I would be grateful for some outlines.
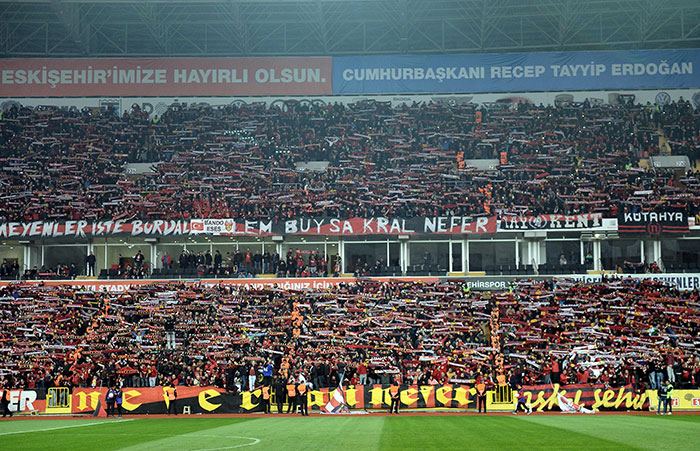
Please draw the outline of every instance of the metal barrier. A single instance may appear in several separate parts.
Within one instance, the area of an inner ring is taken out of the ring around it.
[[[46,413],[71,413],[71,393],[69,388],[65,387],[52,387],[47,389],[46,400]]]
[[[513,391],[509,385],[505,384],[506,385],[498,385],[492,392],[492,402],[495,404],[513,404]]]

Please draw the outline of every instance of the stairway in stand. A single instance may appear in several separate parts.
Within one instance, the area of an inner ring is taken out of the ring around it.
[[[658,140],[658,146],[660,150],[660,155],[667,156],[671,156],[672,152],[671,148],[668,142],[668,140],[662,128],[658,128],[657,131],[659,137]]]

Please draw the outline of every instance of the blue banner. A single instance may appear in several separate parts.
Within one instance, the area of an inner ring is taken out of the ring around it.
[[[341,57],[333,57],[333,94],[452,93],[523,92],[543,91],[634,89],[671,89],[700,87],[700,49],[683,50],[611,51],[448,55],[384,55]]]

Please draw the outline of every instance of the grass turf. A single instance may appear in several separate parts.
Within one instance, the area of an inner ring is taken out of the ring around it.
[[[3,449],[40,450],[170,450],[285,449],[323,450],[334,449],[362,450],[447,449],[645,449],[682,450],[692,449],[700,433],[700,416],[634,416],[621,414],[593,416],[563,415],[539,416],[419,416],[383,417],[373,416],[304,418],[299,417],[208,418],[204,417],[162,419],[5,421],[0,423],[0,441]]]

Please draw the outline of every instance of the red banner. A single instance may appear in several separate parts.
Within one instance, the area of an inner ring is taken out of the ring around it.
[[[299,95],[332,95],[332,59],[327,57],[305,58],[126,58],[0,59],[0,97],[130,96],[198,96]]]
[[[219,219],[165,220],[146,221],[103,221],[91,222],[83,220],[58,223],[41,221],[0,223],[0,238],[24,238],[35,237],[54,238],[63,237],[80,238],[119,235],[142,236],[174,236],[195,234],[239,236],[303,235],[334,236],[444,234],[473,234],[496,233],[498,224],[496,216],[479,218],[437,216],[433,217],[395,218],[353,218],[349,219],[329,218],[295,219],[280,221],[267,220],[245,221],[224,218]]]

